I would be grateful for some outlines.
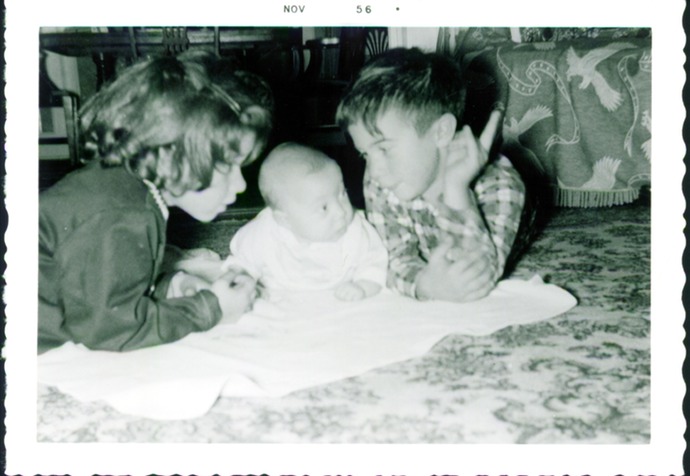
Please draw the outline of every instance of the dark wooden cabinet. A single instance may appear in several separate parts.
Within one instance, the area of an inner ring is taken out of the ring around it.
[[[208,50],[233,63],[236,67],[257,73],[266,79],[274,92],[276,106],[274,132],[270,146],[288,140],[301,142],[319,148],[337,160],[343,169],[347,187],[356,206],[363,206],[361,195],[362,162],[350,147],[344,134],[335,123],[335,111],[345,89],[367,58],[387,45],[379,39],[386,33],[386,28],[347,27],[326,29],[326,36],[306,39],[302,28],[288,27],[131,27],[97,28],[80,27],[40,30],[40,56],[50,52],[93,61],[91,83],[95,84],[94,91],[116,76],[119,71],[141,58],[159,55],[174,55],[190,49]],[[41,97],[63,105],[65,95],[52,84],[42,68]],[[253,191],[258,164],[246,170],[249,190],[238,201],[253,203],[261,199]],[[78,166],[77,140],[78,130],[76,126],[67,133],[73,165]],[[76,106],[87,97],[72,97],[71,122],[77,124]],[[42,176],[41,184],[45,187],[58,178]],[[51,165],[40,169],[64,171],[70,168]]]

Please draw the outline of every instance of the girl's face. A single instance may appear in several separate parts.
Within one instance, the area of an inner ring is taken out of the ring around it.
[[[355,146],[365,160],[368,175],[383,187],[392,190],[401,201],[409,201],[422,195],[438,179],[440,167],[439,145],[433,126],[420,135],[409,119],[404,117],[396,109],[390,109],[379,117],[377,124],[380,134],[371,135],[361,121],[349,126],[348,131],[352,138]]]
[[[175,196],[169,193],[162,192],[163,198],[169,206],[177,206],[194,218],[202,222],[210,222],[221,213],[226,210],[227,206],[235,202],[237,194],[244,192],[246,188],[246,183],[241,172],[241,166],[246,159],[249,153],[253,150],[255,141],[253,136],[248,134],[243,137],[240,144],[240,152],[232,165],[221,164],[215,167],[210,185],[205,189],[197,191],[188,191],[179,196]]]

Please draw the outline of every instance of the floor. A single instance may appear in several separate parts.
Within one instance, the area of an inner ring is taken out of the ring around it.
[[[449,335],[422,357],[380,368],[353,378],[295,392],[282,398],[220,398],[206,416],[190,420],[163,422],[122,415],[102,402],[79,402],[51,387],[39,386],[37,439],[43,442],[84,442],[343,443],[415,443],[650,444],[650,209],[646,198],[632,205],[598,209],[558,209],[539,238],[532,245],[515,270],[516,278],[527,279],[537,274],[546,281],[566,289],[578,299],[578,306],[564,314],[539,323],[509,327],[488,336]],[[229,238],[246,220],[225,218],[204,225],[170,218],[169,240],[185,247],[206,247],[226,255]]]

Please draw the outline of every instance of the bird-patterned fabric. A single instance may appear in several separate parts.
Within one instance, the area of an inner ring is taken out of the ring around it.
[[[578,40],[523,43],[519,44],[508,42],[488,48],[471,59],[469,69],[479,62],[495,69],[494,76],[498,83],[505,108],[503,139],[507,146],[521,149],[535,159],[547,173],[556,190],[557,204],[563,206],[608,206],[631,202],[637,198],[640,188],[651,184],[651,40],[646,38],[595,39],[587,38]]]

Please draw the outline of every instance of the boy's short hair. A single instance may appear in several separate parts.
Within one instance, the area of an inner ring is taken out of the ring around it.
[[[380,115],[391,109],[395,109],[411,118],[414,126],[419,133],[425,132],[437,118],[446,113],[450,113],[456,116],[459,128],[462,121],[465,107],[466,88],[460,68],[452,59],[437,53],[426,53],[417,48],[396,48],[387,51],[374,58],[364,66],[346,92],[337,110],[336,120],[341,127],[345,128],[360,121],[370,133],[378,133],[377,122]]]
[[[255,159],[267,141],[271,128],[273,103],[266,98],[271,96],[269,87],[260,80],[238,72],[228,74],[224,82],[219,81],[212,68],[215,60],[211,56],[187,55],[183,54],[177,57],[160,57],[141,61],[125,70],[113,81],[88,100],[80,112],[82,140],[84,155],[88,159],[100,161],[104,166],[123,166],[132,173],[175,194],[181,194],[188,190],[205,188],[210,184],[214,168],[221,163],[230,163],[240,151],[240,141],[246,132],[255,133],[257,145],[245,163]],[[161,168],[162,160],[168,165]]]
[[[331,165],[337,166],[336,162],[324,153],[314,148],[293,142],[285,142],[275,147],[262,162],[258,178],[258,186],[262,197],[267,206],[274,209],[279,209],[282,185],[295,178],[318,172]]]

